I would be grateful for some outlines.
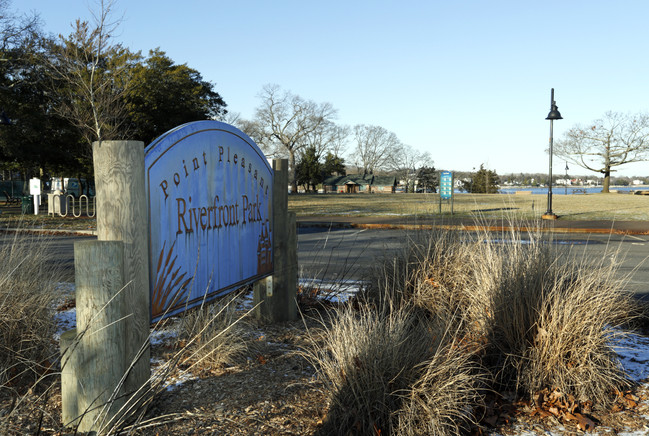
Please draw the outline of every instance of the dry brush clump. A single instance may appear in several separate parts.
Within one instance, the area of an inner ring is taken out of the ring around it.
[[[407,242],[400,253],[384,260],[368,270],[365,279],[367,284],[363,294],[364,300],[381,305],[385,298],[392,304],[407,304],[425,308],[446,319],[463,314],[457,311],[460,307],[464,313],[472,298],[466,291],[472,279],[473,271],[466,266],[474,260],[474,251],[471,243],[465,243],[467,237],[471,239],[470,235],[435,229],[431,232],[416,232],[407,234]]]
[[[484,300],[485,325],[489,326],[486,339],[487,347],[483,362],[490,368],[496,382],[495,388],[515,391],[531,400],[543,389],[557,390],[582,402],[590,401],[600,407],[608,406],[615,392],[628,388],[629,383],[613,350],[617,337],[624,334],[620,327],[627,320],[632,307],[630,294],[624,291],[624,278],[617,275],[615,262],[610,260],[615,253],[607,253],[601,262],[589,263],[577,253],[562,248],[534,232],[525,238],[513,231],[505,242],[486,242],[483,251],[489,260],[476,265],[475,286],[481,294],[488,290],[489,298]]]
[[[629,389],[631,383],[620,364],[613,348],[619,338],[625,334],[621,327],[626,322],[632,306],[629,295],[621,290],[619,281],[613,274],[613,268],[610,264],[592,268],[587,268],[571,265],[557,268],[547,284],[548,291],[537,312],[532,341],[520,358],[526,363],[519,372],[519,383],[528,395],[533,395],[545,388],[554,389],[574,397],[579,402],[592,402],[599,408],[607,406],[616,398],[611,394]]]
[[[614,253],[607,253],[601,262],[586,262],[584,257],[556,243],[537,230],[522,232],[514,231],[497,234],[434,231],[422,237],[410,237],[410,243],[402,255],[388,260],[374,270],[363,298],[340,310],[327,332],[326,345],[311,357],[329,388],[331,405],[324,431],[367,433],[377,430],[391,434],[455,434],[479,417],[470,414],[481,409],[481,395],[488,391],[513,392],[534,403],[540,392],[556,392],[581,404],[605,407],[631,385],[612,347],[624,332],[621,328],[632,311],[631,296],[624,290],[624,278],[617,273]],[[417,318],[418,328],[407,327]]]
[[[445,429],[445,434],[458,434],[472,422],[472,409],[480,404],[479,386],[482,376],[469,351],[449,334],[444,323],[411,306],[388,304],[387,297],[383,301],[385,305],[379,308],[371,305],[346,305],[335,313],[330,324],[324,324],[324,338],[319,338],[323,343],[307,351],[306,356],[314,365],[325,383],[330,402],[327,417],[320,430],[320,434],[416,434],[421,429]]]
[[[468,433],[475,424],[477,411],[483,407],[483,392],[488,380],[485,371],[477,363],[473,352],[460,339],[450,338],[436,347],[432,356],[422,364],[424,370],[414,384],[407,388],[400,408],[395,414],[397,427],[395,434],[407,436],[422,435],[452,435]]]

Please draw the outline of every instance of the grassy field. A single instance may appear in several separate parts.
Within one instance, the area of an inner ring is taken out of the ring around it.
[[[319,216],[386,216],[423,217],[439,216],[440,212],[439,196],[434,194],[299,194],[289,196],[289,210],[295,212],[298,217]],[[649,195],[612,194],[598,194],[554,195],[553,200],[553,212],[559,216],[561,220],[649,220]],[[456,194],[453,205],[454,216],[459,217],[499,218],[501,217],[531,220],[539,218],[547,209],[547,196],[527,194],[510,195],[504,194]],[[22,214],[19,206],[5,206],[0,203],[0,228],[13,228],[18,227],[50,229],[89,230],[96,230],[96,219],[83,216],[78,218],[70,217],[48,216],[46,204],[42,206],[39,215]],[[450,203],[443,203],[441,209],[443,215],[450,216],[451,208]]]
[[[319,216],[323,215],[354,216],[404,216],[421,217],[439,215],[440,211],[439,195],[435,194],[331,194],[325,195],[289,195],[289,210],[296,212],[297,216]],[[611,193],[607,194],[553,195],[553,212],[564,220],[649,220],[649,196]],[[453,205],[454,215],[461,217],[475,217],[496,218],[504,216],[525,219],[539,218],[547,209],[547,195],[520,194],[516,195],[496,194],[456,194]],[[441,207],[442,214],[451,214],[451,204],[445,203]]]

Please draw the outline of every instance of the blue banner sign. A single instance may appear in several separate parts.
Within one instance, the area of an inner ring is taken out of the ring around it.
[[[272,274],[272,195],[273,173],[268,161],[260,149],[247,135],[230,125],[215,121],[200,121],[182,125],[162,135],[145,149],[145,174],[147,187],[150,236],[149,240],[151,317],[155,321],[178,313]]]
[[[450,199],[453,197],[454,187],[454,182],[453,173],[449,171],[442,171],[440,174],[440,195],[441,199]]]

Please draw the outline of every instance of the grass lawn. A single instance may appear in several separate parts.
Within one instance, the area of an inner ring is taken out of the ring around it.
[[[289,196],[289,210],[296,212],[297,216],[368,216],[372,215],[385,216],[404,216],[421,217],[438,215],[440,211],[439,195],[434,194],[300,194]],[[607,194],[591,194],[553,195],[553,212],[564,220],[649,220],[649,196],[611,193]],[[504,216],[525,219],[539,218],[547,209],[547,195],[520,194],[516,195],[500,194],[456,194],[453,206],[454,214],[459,217],[475,217],[496,218]],[[442,206],[442,214],[450,214],[452,205],[445,202]]]
[[[289,210],[295,212],[299,217],[318,216],[390,216],[421,217],[438,216],[440,212],[439,196],[435,194],[298,194],[289,196]],[[561,220],[649,220],[649,195],[605,194],[593,194],[553,195],[553,212],[559,216]],[[506,194],[456,194],[453,205],[454,216],[463,217],[537,219],[547,210],[547,196],[527,194],[510,195]],[[96,219],[84,216],[78,218],[53,216],[47,215],[47,204],[42,204],[39,215],[29,214],[22,215],[20,206],[6,206],[0,203],[0,229],[21,227],[49,229],[92,230],[96,229]],[[451,207],[450,203],[444,203],[441,210],[443,215],[450,215]]]

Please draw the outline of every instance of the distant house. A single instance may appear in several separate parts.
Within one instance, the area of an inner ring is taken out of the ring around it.
[[[325,193],[394,193],[397,185],[397,179],[393,176],[376,176],[371,174],[367,175],[350,175],[341,176],[332,176],[326,179],[323,183]]]

